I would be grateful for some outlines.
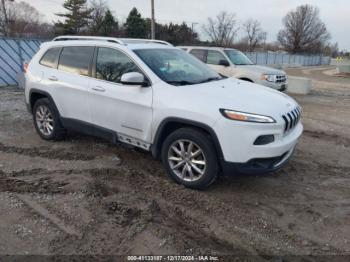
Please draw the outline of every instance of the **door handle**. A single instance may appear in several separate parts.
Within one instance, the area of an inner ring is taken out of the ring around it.
[[[104,88],[100,86],[95,86],[97,87],[93,87],[91,88],[95,91],[101,92],[105,92],[106,91],[105,88]]]
[[[51,81],[58,81],[58,78],[55,76],[51,76],[47,78]]]

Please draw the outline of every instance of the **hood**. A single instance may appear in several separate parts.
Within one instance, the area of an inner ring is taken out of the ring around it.
[[[265,66],[255,65],[240,65],[242,66],[237,66],[241,71],[246,70],[250,72],[252,72],[259,75],[264,74],[270,74],[281,75],[285,75],[286,73],[284,71],[277,69]]]
[[[192,104],[195,100],[197,106],[203,106],[210,107],[214,110],[223,109],[227,109],[245,112],[270,116],[274,117],[277,121],[284,114],[294,109],[298,105],[294,99],[283,93],[264,86],[232,78],[210,82],[204,84],[182,87],[191,89]]]

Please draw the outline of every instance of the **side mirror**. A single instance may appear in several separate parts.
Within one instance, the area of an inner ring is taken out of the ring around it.
[[[122,75],[121,79],[121,83],[127,85],[142,85],[140,86],[145,87],[149,86],[149,84],[146,80],[143,74],[142,74],[138,72],[130,72]]]
[[[219,65],[227,67],[230,66],[229,62],[226,60],[223,59],[219,61]]]

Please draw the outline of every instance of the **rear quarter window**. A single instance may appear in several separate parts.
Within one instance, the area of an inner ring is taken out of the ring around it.
[[[52,48],[46,51],[44,55],[42,57],[39,63],[42,65],[52,68],[57,68],[57,65],[58,57],[60,53],[61,49],[60,47],[55,47],[57,48]]]

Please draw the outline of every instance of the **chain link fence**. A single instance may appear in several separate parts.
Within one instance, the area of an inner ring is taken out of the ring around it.
[[[329,65],[331,61],[331,57],[327,56],[319,55],[295,54],[282,53],[274,52],[246,52],[245,54],[255,63],[259,65],[283,66],[291,67],[310,66]]]

